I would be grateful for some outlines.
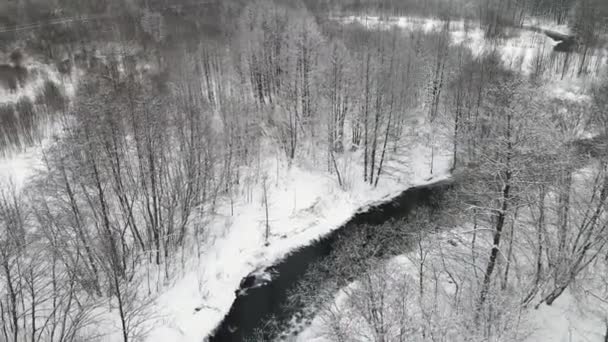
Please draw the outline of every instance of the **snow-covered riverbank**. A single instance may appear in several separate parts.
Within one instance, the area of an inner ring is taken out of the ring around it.
[[[295,249],[301,247],[341,226],[360,209],[375,203],[386,201],[413,185],[429,182],[447,177],[449,166],[449,156],[443,156],[436,159],[436,173],[432,176],[428,174],[430,154],[425,148],[412,149],[410,156],[403,156],[408,160],[410,168],[403,170],[400,181],[388,176],[382,178],[376,189],[358,180],[362,171],[357,167],[348,170],[351,187],[344,189],[340,188],[335,178],[325,173],[312,170],[304,166],[278,166],[279,172],[276,177],[277,166],[272,161],[267,164],[269,190],[268,195],[269,207],[270,236],[267,246],[265,239],[265,217],[261,189],[254,189],[250,202],[240,200],[235,203],[232,215],[229,203],[224,203],[217,211],[212,220],[204,225],[209,229],[208,242],[203,248],[199,259],[191,260],[183,277],[176,282],[158,298],[156,306],[164,324],[156,326],[149,336],[148,341],[199,341],[213,331],[228,311],[235,297],[234,290],[238,289],[241,279],[258,269],[272,265]]]

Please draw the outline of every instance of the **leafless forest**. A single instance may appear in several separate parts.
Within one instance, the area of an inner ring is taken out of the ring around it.
[[[153,327],[171,321],[159,311],[157,299],[191,268],[230,263],[210,258],[208,251],[223,239],[210,228],[220,215],[237,216],[240,203],[255,203],[263,218],[259,248],[273,248],[273,203],[280,179],[293,166],[323,174],[345,192],[363,187],[374,190],[410,166],[399,161],[417,145],[426,152],[424,172],[435,176],[445,158],[452,181],[438,213],[419,212],[407,222],[390,221],[382,233],[356,235],[341,244],[326,262],[307,273],[309,277],[327,277],[322,284],[307,288],[305,282],[295,296],[315,311],[324,341],[525,341],[535,328],[525,326],[526,314],[554,304],[566,291],[604,320],[596,341],[608,341],[608,72],[605,68],[608,44],[608,0],[0,0],[0,164],[33,150],[40,152],[25,181],[4,178],[0,191],[0,342],[153,341]],[[568,30],[559,37],[564,51],[525,41],[535,53],[528,66],[506,61],[500,46],[526,32],[541,36],[558,34],[531,22],[531,18]],[[397,18],[434,18],[434,29],[405,29],[389,24]],[[481,53],[453,37],[479,31],[486,49]],[[377,251],[388,249],[415,266],[405,274]],[[578,84],[576,96],[552,90],[567,84]],[[203,313],[212,305],[200,298]]]

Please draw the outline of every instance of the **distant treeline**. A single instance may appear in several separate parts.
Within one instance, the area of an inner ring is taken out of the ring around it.
[[[53,59],[61,47],[82,45],[92,41],[136,41],[148,47],[160,45],[166,46],[171,42],[195,39],[201,36],[221,40],[229,39],[235,28],[235,20],[249,1],[243,0],[210,0],[206,1],[176,0],[125,1],[121,0],[13,0],[0,4],[0,49],[12,49],[16,44],[25,45],[31,51],[37,51]],[[317,17],[325,17],[329,14],[361,14],[427,16],[455,19],[464,18],[480,21],[490,27],[490,32],[495,31],[494,26],[520,25],[526,17],[536,16],[562,24],[569,23],[573,27],[582,12],[589,21],[605,24],[608,17],[608,2],[603,0],[338,0],[334,1],[314,0],[276,0],[275,3],[296,8],[304,6]]]
[[[48,79],[44,84],[38,95],[33,99],[26,97],[21,97],[17,102],[0,104],[0,155],[4,156],[12,152],[19,151],[35,143],[39,142],[46,136],[45,130],[49,123],[56,121],[55,114],[65,112],[66,106],[66,100],[57,85]]]
[[[199,1],[183,0],[170,1],[160,0],[127,2],[114,0],[85,1],[65,0],[38,0],[28,1],[19,0],[0,3],[0,49],[11,49],[18,41],[21,46],[25,44],[28,50],[44,53],[53,58],[53,50],[59,46],[84,44],[93,41],[137,41],[146,44],[153,44],[159,41],[158,33],[162,31],[163,38],[177,38],[183,40],[201,33],[211,37],[222,37],[231,28],[230,17],[237,16],[245,1],[239,0],[222,1],[222,0]]]
[[[388,14],[434,16],[479,18],[484,16],[487,11],[501,10],[501,15],[507,17],[514,13],[544,17],[556,21],[560,24],[566,23],[569,15],[574,8],[580,3],[592,4],[599,9],[606,6],[601,6],[600,1],[594,0],[340,0],[328,2],[321,0],[304,0],[308,7],[316,12],[330,10],[348,12],[359,12],[380,11]]]

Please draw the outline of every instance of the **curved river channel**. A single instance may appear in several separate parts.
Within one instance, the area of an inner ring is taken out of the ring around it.
[[[242,280],[240,289],[236,290],[237,296],[228,314],[212,336],[207,337],[205,341],[214,342],[228,342],[257,341],[261,339],[253,334],[257,331],[264,331],[270,316],[283,325],[299,311],[288,304],[288,295],[305,275],[309,266],[322,261],[329,256],[339,238],[348,238],[349,232],[362,225],[373,226],[380,226],[390,220],[404,219],[419,207],[433,207],[438,201],[438,197],[445,193],[452,182],[448,180],[410,188],[391,200],[359,212],[345,224],[324,237],[307,246],[294,251],[278,263],[260,272],[250,275]]]

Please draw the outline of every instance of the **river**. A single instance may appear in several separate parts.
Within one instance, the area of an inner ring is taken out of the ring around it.
[[[378,227],[389,220],[404,219],[419,207],[434,207],[438,202],[438,196],[442,195],[449,186],[452,181],[440,181],[435,183],[411,188],[389,201],[359,212],[348,222],[323,238],[307,246],[294,251],[280,262],[266,269],[253,273],[241,281],[241,288],[236,291],[237,296],[229,312],[213,335],[208,337],[205,341],[212,342],[233,342],[266,340],[267,336],[260,337],[256,332],[260,332],[265,336],[270,329],[267,325],[271,321],[277,322],[284,327],[289,320],[299,311],[304,308],[289,305],[288,298],[290,293],[304,276],[310,266],[328,257],[338,241],[347,237],[359,227],[364,226]]]

